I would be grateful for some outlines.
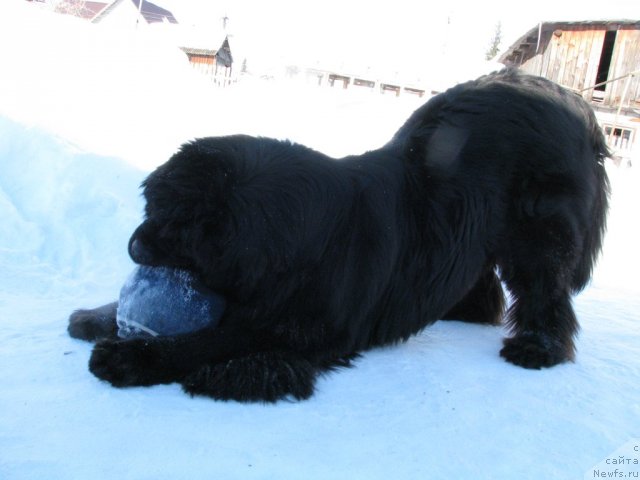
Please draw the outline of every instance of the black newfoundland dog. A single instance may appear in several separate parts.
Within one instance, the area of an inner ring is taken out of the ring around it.
[[[318,374],[346,365],[362,350],[405,340],[440,318],[498,325],[504,315],[503,281],[513,298],[505,318],[512,333],[500,353],[508,362],[527,368],[549,367],[574,358],[574,340],[578,327],[570,297],[587,284],[603,240],[609,188],[603,161],[609,153],[591,108],[579,97],[546,80],[506,70],[455,87],[435,97],[417,110],[383,148],[337,160],[300,145],[271,139],[240,136],[200,139],[187,144],[143,182],[147,216],[131,238],[128,251],[137,264],[174,266],[191,270],[209,287],[227,297],[227,308],[217,327],[183,335],[122,340],[115,337],[115,303],[93,310],[76,311],[70,318],[69,333],[78,338],[97,341],[89,363],[90,372],[118,387],[179,382],[189,394],[244,401],[274,401],[284,398],[304,399],[312,395]]]

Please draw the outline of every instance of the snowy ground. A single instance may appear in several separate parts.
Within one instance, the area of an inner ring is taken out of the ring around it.
[[[0,479],[253,479],[565,479],[598,478],[591,468],[599,463],[598,473],[638,471],[640,423],[640,300],[637,208],[640,195],[640,175],[634,170],[610,170],[614,188],[609,235],[593,284],[574,300],[582,326],[576,363],[530,372],[505,363],[497,356],[504,333],[500,328],[441,322],[402,345],[366,353],[353,369],[331,374],[319,382],[316,395],[306,402],[250,405],[189,398],[176,385],[117,390],[95,379],[86,368],[92,346],[66,336],[67,315],[75,308],[95,306],[113,300],[132,265],[125,252],[127,238],[139,221],[142,206],[137,186],[151,168],[165,160],[181,141],[199,135],[244,132],[291,138],[337,156],[380,146],[417,104],[416,100],[321,91],[279,84],[246,83],[228,91],[211,90],[182,69],[180,59],[157,52],[160,59],[151,70],[138,66],[138,58],[106,32],[94,33],[76,22],[43,20],[16,8],[9,16],[0,11],[0,198],[0,379]],[[73,59],[91,42],[102,55],[79,64]],[[46,75],[23,60],[41,55],[51,69]],[[6,45],[22,45],[21,55]],[[623,455],[632,462],[612,463]],[[150,50],[138,39],[142,54]]]

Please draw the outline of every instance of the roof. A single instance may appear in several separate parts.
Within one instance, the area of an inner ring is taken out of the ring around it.
[[[636,26],[640,29],[640,20],[622,19],[597,19],[593,20],[573,21],[546,21],[540,22],[544,25],[551,25],[584,26],[596,26],[600,25],[605,26],[619,25],[630,26]],[[538,28],[537,26],[534,28]]]
[[[598,20],[570,21],[543,21],[533,27],[515,41],[500,57],[500,62],[504,63],[513,53],[524,45],[529,44],[538,40],[538,31],[547,28],[565,28],[590,26],[595,27],[600,27],[607,29],[618,26],[633,27],[640,29],[640,20],[620,19],[602,19]]]
[[[83,5],[82,14],[82,18],[85,18],[89,20],[93,19],[97,15],[105,8],[108,6],[108,2],[99,2],[85,1]]]
[[[64,13],[76,16],[88,20],[92,20],[102,12],[109,4],[109,2],[105,2],[85,1],[81,3],[75,3],[68,0],[63,0],[56,5],[56,11],[60,13]]]
[[[185,47],[180,47],[181,50],[186,53],[191,55],[210,56],[215,56],[217,52],[217,50],[211,49],[193,48]]]
[[[171,12],[155,4],[145,0],[131,0],[138,9],[140,1],[143,1],[141,13],[144,18],[149,24],[156,23],[162,23],[167,22],[177,24],[177,20]]]
[[[167,23],[178,24],[177,20],[171,12],[153,3],[146,0],[142,0],[142,8],[141,12],[142,16],[148,24],[169,22]],[[123,2],[129,0],[115,0],[91,20],[96,23],[105,17]],[[136,10],[140,8],[140,0],[130,0],[136,8]]]

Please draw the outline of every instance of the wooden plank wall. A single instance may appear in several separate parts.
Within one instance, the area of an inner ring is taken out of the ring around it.
[[[216,74],[216,69],[215,56],[211,55],[191,54],[187,54],[189,59],[190,63],[195,70],[205,75],[212,76]]]
[[[580,90],[595,84],[606,31],[604,28],[591,25],[551,25],[545,25],[541,33],[540,46],[535,54],[535,45],[531,47],[531,52],[520,68],[532,74],[543,76],[569,88]],[[618,30],[608,78],[615,78],[640,69],[640,29],[622,26]],[[604,104],[617,105],[624,91],[625,81],[619,81],[606,86]],[[632,79],[625,99],[624,106],[640,107],[640,75]],[[583,94],[586,99],[591,99],[592,91],[588,91]]]
[[[621,27],[617,33],[615,46],[611,64],[609,78],[614,78],[622,76],[632,72],[640,70],[640,30],[631,28]],[[624,101],[623,106],[640,107],[640,75],[631,78]],[[627,80],[622,80],[608,85],[606,92],[604,101],[608,104],[618,104],[622,98]]]
[[[563,29],[546,28],[542,30],[540,45],[537,54],[523,64],[522,68],[531,73],[545,77],[567,87],[579,90],[594,84],[605,34],[605,30],[598,30],[590,26],[572,26],[571,30]]]

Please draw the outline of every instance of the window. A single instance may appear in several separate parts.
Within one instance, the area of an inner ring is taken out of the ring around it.
[[[612,148],[619,150],[630,150],[632,146],[634,138],[634,130],[630,128],[617,127],[614,129],[612,125],[604,125],[604,132],[608,145]]]

